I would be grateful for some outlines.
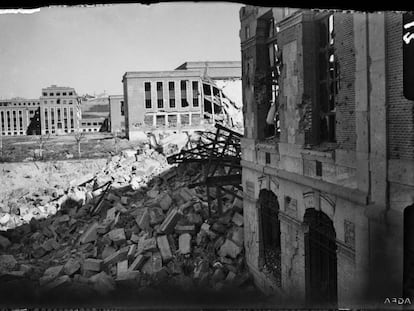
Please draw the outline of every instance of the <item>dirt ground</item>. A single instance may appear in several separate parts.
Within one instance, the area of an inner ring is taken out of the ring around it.
[[[74,159],[79,158],[77,141],[73,135],[67,135],[65,136],[52,136],[44,139],[44,144],[41,148],[41,136],[26,136],[2,137],[2,142],[0,145],[0,163],[39,161],[44,161]],[[81,151],[80,158],[104,158],[117,153],[121,150],[135,148],[143,143],[140,142],[131,142],[124,138],[114,138],[108,133],[98,133],[94,134],[87,134],[82,138],[80,146]]]

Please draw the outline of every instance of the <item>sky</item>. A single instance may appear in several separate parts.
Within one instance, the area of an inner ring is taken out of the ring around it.
[[[40,98],[42,88],[53,85],[74,87],[78,94],[99,94],[105,92],[110,95],[122,94],[122,75],[128,71],[172,70],[187,61],[241,61],[239,31],[240,26],[239,11],[243,4],[221,2],[209,3],[174,2],[147,5],[139,4],[123,4],[86,7],[46,7],[34,14],[0,14],[0,100],[16,97],[33,98]]]

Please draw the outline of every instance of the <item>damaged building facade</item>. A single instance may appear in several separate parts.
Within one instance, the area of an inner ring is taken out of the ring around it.
[[[409,228],[413,226],[414,178],[413,101],[404,98],[402,72],[403,14],[389,12],[382,14],[327,12],[246,6],[240,9],[244,128],[244,137],[241,141],[242,155],[242,183],[244,191],[244,217],[246,261],[258,285],[263,291],[308,304],[329,304],[341,307],[356,305],[382,305],[387,297],[412,297],[414,288],[413,243]]]
[[[237,99],[229,98],[224,90],[225,86],[232,94],[237,93],[237,87],[241,95],[241,73],[240,62],[186,62],[175,70],[167,71],[127,72],[123,77],[124,90],[125,130],[128,138],[132,140],[145,137],[145,133],[160,131],[192,131],[203,130],[217,123],[233,126],[242,127],[241,102],[236,103]],[[221,89],[218,84],[222,85]]]

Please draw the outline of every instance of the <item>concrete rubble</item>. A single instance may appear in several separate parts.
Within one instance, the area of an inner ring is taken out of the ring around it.
[[[201,186],[190,189],[187,185],[200,179],[200,168],[189,169],[168,165],[165,157],[148,148],[135,153],[131,152],[112,157],[101,171],[94,176],[89,175],[76,181],[71,181],[67,189],[57,189],[54,195],[42,194],[35,198],[31,205],[27,202],[20,215],[5,213],[0,217],[0,225],[4,229],[9,223],[9,229],[0,233],[0,275],[21,275],[38,284],[42,290],[50,290],[81,282],[97,293],[105,294],[130,283],[139,288],[148,288],[160,281],[167,286],[185,289],[194,288],[219,290],[234,287],[251,291],[254,287],[244,262],[243,235],[243,218],[240,200],[230,195],[225,198],[226,211],[219,215],[213,206],[209,212],[205,188]]]

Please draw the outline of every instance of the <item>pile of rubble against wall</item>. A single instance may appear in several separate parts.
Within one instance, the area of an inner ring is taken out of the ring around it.
[[[150,149],[140,154],[126,153],[122,156],[115,156],[100,173],[73,182],[64,195],[44,206],[56,208],[56,214],[45,219],[33,219],[27,224],[0,234],[0,275],[30,280],[36,284],[41,292],[62,288],[66,290],[83,288],[98,293],[105,294],[125,285],[138,290],[156,286],[164,286],[189,290],[194,288],[220,290],[231,289],[255,291],[244,263],[242,201],[227,194],[223,199],[223,212],[219,215],[213,208],[209,211],[204,186],[191,189],[185,186],[200,179],[200,166],[194,165],[169,166],[162,155]]]

